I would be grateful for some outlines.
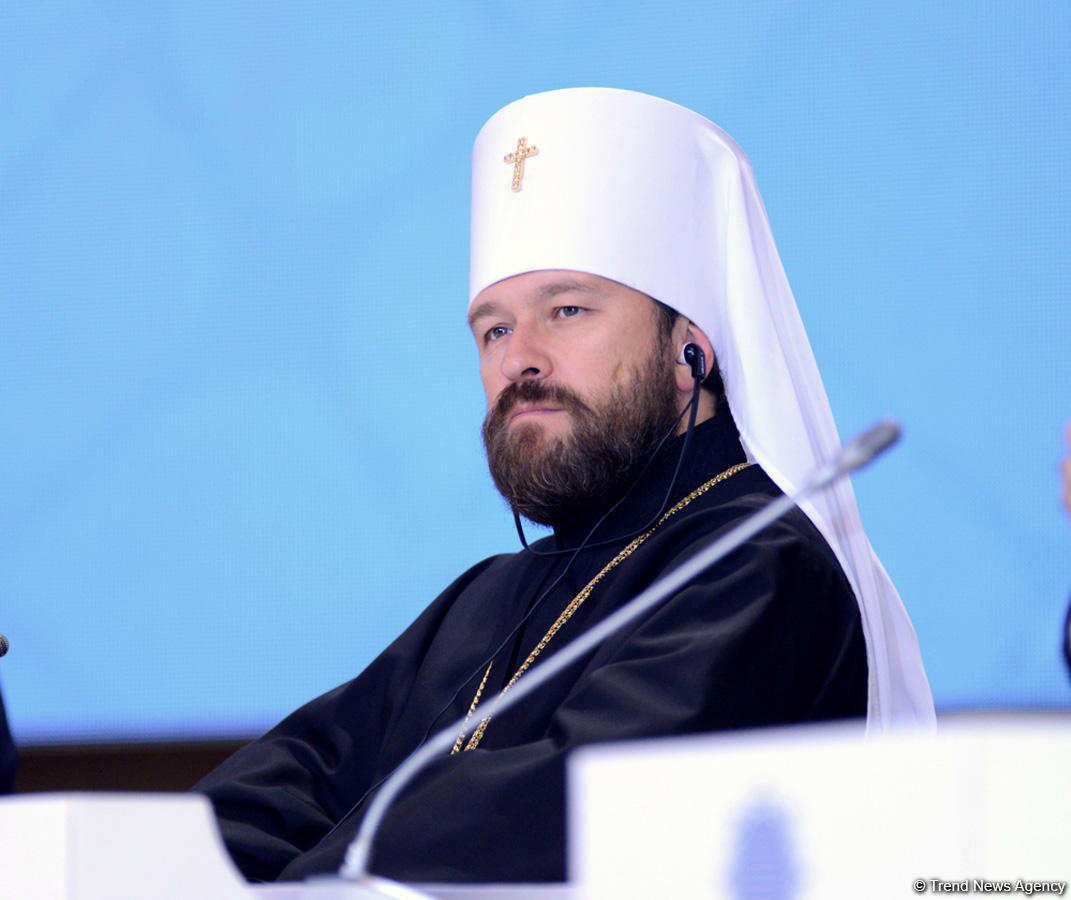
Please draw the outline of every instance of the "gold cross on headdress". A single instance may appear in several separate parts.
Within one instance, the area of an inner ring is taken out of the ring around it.
[[[516,151],[505,155],[504,162],[514,164],[513,180],[511,190],[518,193],[521,189],[524,172],[524,165],[526,157],[537,155],[539,151],[536,146],[528,146],[526,138],[522,136],[518,140]]]

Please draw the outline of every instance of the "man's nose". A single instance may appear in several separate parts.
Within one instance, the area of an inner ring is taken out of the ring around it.
[[[514,382],[519,381],[541,379],[548,377],[552,368],[550,357],[544,340],[534,328],[516,326],[508,338],[507,347],[502,359],[502,372],[505,377]]]

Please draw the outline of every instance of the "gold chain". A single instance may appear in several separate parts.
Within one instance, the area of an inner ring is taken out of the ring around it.
[[[466,735],[464,729],[472,715],[478,704],[493,664],[493,660],[488,666],[479,685],[473,700],[467,713],[462,728],[462,732],[457,738],[451,751],[451,755],[456,754],[460,750]]]
[[[565,608],[505,686],[500,693],[505,693],[527,670],[560,629],[571,617],[591,593],[595,586],[613,569],[632,554],[661,524],[717,484],[729,478],[750,465],[746,462],[732,466],[697,488],[664,513],[655,525],[634,539],[603,567],[573,599]],[[493,663],[488,665],[462,726],[462,732],[458,737],[451,751],[451,755],[460,751],[466,736],[465,727],[478,706]],[[491,717],[482,720],[464,748],[465,752],[474,749],[479,745]]]

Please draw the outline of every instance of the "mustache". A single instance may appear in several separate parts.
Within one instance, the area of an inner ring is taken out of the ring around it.
[[[489,416],[492,421],[503,421],[520,404],[548,402],[558,406],[567,411],[577,413],[590,412],[589,407],[577,394],[567,387],[536,381],[523,381],[510,384],[500,393]]]

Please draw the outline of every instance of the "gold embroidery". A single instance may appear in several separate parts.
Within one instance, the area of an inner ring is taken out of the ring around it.
[[[603,577],[627,558],[664,522],[714,486],[748,467],[751,463],[740,463],[729,468],[697,488],[664,513],[656,524],[628,544],[596,574],[565,608],[502,690],[504,694],[524,674],[546,646],[586,599]],[[464,748],[465,752],[474,749],[479,745],[491,717],[486,717],[481,722]],[[465,719],[465,725],[469,721],[479,702],[491,668],[489,664]],[[458,753],[465,737],[464,730],[456,742],[450,754]]]

